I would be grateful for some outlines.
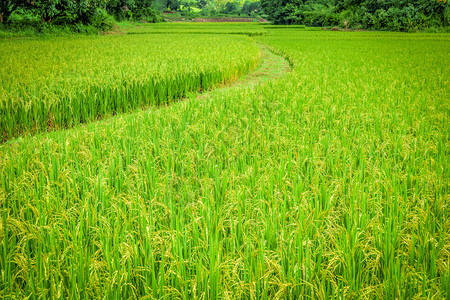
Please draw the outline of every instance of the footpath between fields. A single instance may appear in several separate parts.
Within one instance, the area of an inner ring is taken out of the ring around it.
[[[244,88],[249,88],[253,89],[255,86],[263,84],[268,81],[276,79],[284,76],[291,71],[291,67],[288,61],[283,57],[273,53],[266,45],[257,43],[258,47],[260,48],[261,54],[260,64],[250,72],[244,75],[235,81],[226,83],[207,91],[201,93],[199,92],[198,98],[203,98],[207,97],[212,93],[219,93]]]

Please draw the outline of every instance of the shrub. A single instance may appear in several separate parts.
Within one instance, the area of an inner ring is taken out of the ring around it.
[[[90,22],[94,27],[98,29],[103,31],[110,30],[112,29],[115,23],[115,22],[114,18],[110,15],[103,9],[98,9],[92,16]]]
[[[163,20],[163,18],[160,12],[156,9],[149,7],[145,8],[144,8],[137,12],[137,17],[135,18],[139,21],[143,21],[149,23],[155,23],[162,22]]]
[[[21,8],[18,8],[10,15],[8,19],[8,23],[18,29],[24,29],[28,27],[31,27],[38,28],[42,26],[42,18],[36,13],[32,10],[25,10]]]

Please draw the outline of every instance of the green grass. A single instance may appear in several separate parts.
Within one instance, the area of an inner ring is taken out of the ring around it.
[[[71,129],[14,139],[0,146],[0,201],[1,205],[0,250],[0,298],[96,298],[119,299],[143,297],[161,299],[400,299],[425,298],[444,299],[449,297],[450,275],[449,146],[449,77],[448,60],[449,36],[445,34],[398,34],[362,32],[316,32],[278,29],[253,39],[287,58],[294,68],[286,76],[246,88],[214,90],[201,97],[194,96],[166,107],[121,114],[99,121],[76,126]],[[218,35],[218,43],[228,43],[229,35]]]

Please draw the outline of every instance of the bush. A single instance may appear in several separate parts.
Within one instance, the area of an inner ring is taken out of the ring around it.
[[[87,25],[80,23],[76,23],[72,28],[73,32],[78,33],[90,35],[93,35],[98,34],[98,33],[100,29],[92,25]]]
[[[72,24],[76,21],[77,17],[77,15],[69,12],[70,11],[64,11],[54,19],[51,22],[51,24],[57,25],[61,25]]]
[[[111,30],[113,27],[115,23],[115,19],[111,16],[103,9],[99,9],[91,16],[90,23],[94,27],[102,31]]]
[[[349,10],[345,10],[341,12],[338,17],[339,18],[339,22],[338,25],[342,28],[348,28],[352,25],[354,17],[353,12]]]
[[[36,28],[40,28],[42,25],[42,19],[38,14],[31,10],[25,10],[21,8],[18,8],[10,15],[7,22],[9,24],[17,29],[23,29],[31,27]]]
[[[158,10],[150,7],[149,7],[139,10],[136,14],[136,20],[139,21],[143,21],[149,23],[156,23],[164,21],[162,16]]]

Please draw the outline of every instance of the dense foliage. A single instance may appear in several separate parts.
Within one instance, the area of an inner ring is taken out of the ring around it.
[[[265,12],[270,20],[275,24],[303,24],[309,26],[338,26],[346,28],[384,29],[402,31],[444,27],[449,26],[450,16],[450,10],[449,5],[446,1],[430,0],[419,0],[415,1],[407,0],[292,0],[262,0],[261,3]]]
[[[108,0],[106,7],[107,12],[114,16],[119,20],[129,20],[151,22],[158,22],[162,20],[160,13],[156,8],[156,4],[154,0]]]
[[[258,0],[239,0],[235,1],[223,0],[219,1],[205,0],[157,0],[162,9],[169,9],[173,12],[181,13],[181,15],[188,19],[207,17],[260,17],[263,13],[260,1]]]
[[[156,22],[161,20],[160,13],[153,6],[153,0],[142,0],[138,1],[132,0],[44,0],[0,0],[0,23],[19,29],[31,27],[39,29],[45,27],[57,25],[72,26],[92,26],[101,30],[106,30],[112,28],[114,21],[114,17],[119,20],[143,20],[149,22]]]

